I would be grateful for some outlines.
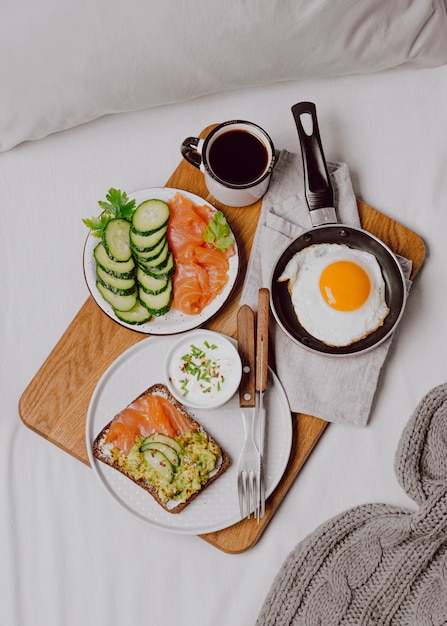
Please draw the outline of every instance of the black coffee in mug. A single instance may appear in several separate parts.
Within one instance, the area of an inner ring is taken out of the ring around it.
[[[181,145],[182,156],[188,163],[202,172],[207,190],[221,204],[231,207],[243,207],[252,205],[263,197],[269,185],[275,161],[275,152],[271,138],[262,128],[253,122],[242,120],[229,120],[213,127],[204,138],[193,136],[185,138]]]
[[[236,129],[221,133],[211,144],[208,154],[208,162],[215,175],[221,180],[230,185],[244,185],[249,184],[258,179],[265,171],[269,162],[269,155],[264,143],[253,134],[246,130]]]

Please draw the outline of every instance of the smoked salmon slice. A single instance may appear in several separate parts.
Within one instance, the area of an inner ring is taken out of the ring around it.
[[[162,396],[157,396],[161,407],[165,414],[168,418],[170,423],[178,435],[193,430],[190,423],[183,414],[179,412],[175,406],[166,398]]]
[[[167,398],[157,394],[143,394],[125,408],[113,419],[104,442],[110,443],[126,453],[130,452],[137,436],[146,437],[153,433],[164,434],[171,437],[175,437],[193,429],[190,423]]]
[[[176,257],[180,256],[182,251],[183,246],[193,245],[198,246],[204,244],[203,239],[203,234],[212,216],[204,212],[198,212],[196,207],[190,199],[177,192],[172,199],[168,201],[170,212],[170,217],[168,225],[168,238],[171,249]]]
[[[175,308],[185,313],[192,315],[199,314],[210,301],[211,296],[210,281],[209,274],[203,267],[192,261],[187,263],[178,265],[174,277],[174,294],[172,303]]]
[[[200,206],[196,205],[189,198],[178,192],[168,203],[170,208],[170,217],[168,225],[168,241],[176,260],[176,271],[173,278],[173,307],[182,312],[191,315],[197,315],[221,293],[228,281],[229,259],[234,253],[234,245],[224,252],[205,242],[203,238],[203,234],[214,214],[213,210],[207,205]]]

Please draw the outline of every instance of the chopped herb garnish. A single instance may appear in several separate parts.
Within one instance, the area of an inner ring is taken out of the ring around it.
[[[185,378],[185,379],[180,380],[182,394],[185,398],[189,392],[189,391],[187,388],[188,383],[188,379]]]
[[[183,362],[181,369],[199,382],[202,393],[210,393],[212,389],[213,382],[219,392],[221,389],[221,385],[224,381],[224,377],[220,372],[220,367],[218,362],[208,357],[206,352],[201,348],[191,343],[189,352],[180,357]],[[185,378],[180,380],[181,390],[184,397],[189,393],[188,385],[189,379]],[[204,346],[209,350],[215,350],[218,346],[215,344],[210,344],[204,340]]]

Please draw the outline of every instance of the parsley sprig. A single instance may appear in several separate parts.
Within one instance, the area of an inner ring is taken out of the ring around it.
[[[205,242],[213,245],[222,252],[225,252],[234,242],[230,227],[222,211],[217,211],[209,223],[203,234],[203,239]]]
[[[103,213],[99,216],[89,218],[85,218],[81,221],[92,231],[91,235],[101,239],[104,228],[111,219],[122,218],[130,221],[134,212],[136,207],[136,203],[134,199],[130,200],[125,192],[112,188],[111,187],[106,195],[106,201],[98,201],[99,206],[103,209]]]

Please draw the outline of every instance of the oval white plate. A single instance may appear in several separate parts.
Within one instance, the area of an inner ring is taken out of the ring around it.
[[[217,531],[241,521],[237,492],[237,464],[244,437],[244,430],[237,392],[224,407],[212,410],[197,409],[189,411],[231,457],[231,464],[226,472],[177,515],[168,513],[145,491],[119,472],[94,458],[92,451],[92,443],[103,427],[122,409],[147,388],[153,384],[164,383],[160,358],[166,354],[176,339],[170,336],[146,338],[134,345],[117,358],[101,377],[92,395],[87,414],[86,429],[86,442],[90,463],[99,481],[116,502],[129,513],[152,526],[171,532],[183,534],[200,534]],[[266,495],[270,495],[281,479],[288,463],[292,441],[292,424],[290,408],[283,388],[274,373],[269,370],[269,388],[264,397],[264,403],[267,410],[265,463]]]
[[[122,321],[116,317],[110,304],[103,299],[96,287],[96,264],[93,252],[100,239],[89,234],[84,245],[83,262],[85,279],[89,290],[96,303],[109,317],[121,325],[133,330],[144,334],[167,335],[186,331],[200,326],[218,312],[230,295],[238,274],[239,258],[236,240],[233,233],[235,244],[235,254],[229,259],[229,279],[223,291],[198,315],[187,315],[173,308],[165,315],[160,317],[153,317],[151,321],[140,325],[132,325]],[[218,210],[202,198],[192,193],[178,189],[164,187],[162,188],[150,188],[127,194],[130,199],[135,199],[137,207],[141,202],[151,198],[156,198],[167,201],[178,192],[191,199],[196,204],[209,206],[214,212]]]

